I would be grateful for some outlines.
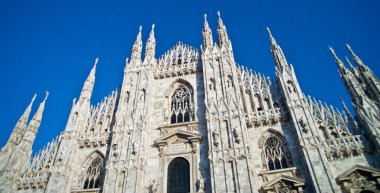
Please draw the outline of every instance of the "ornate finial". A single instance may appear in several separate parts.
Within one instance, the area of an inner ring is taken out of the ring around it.
[[[349,44],[347,42],[346,45],[347,49],[351,52],[352,55],[356,56],[356,55],[353,51]]]
[[[46,101],[49,95],[49,92],[47,90],[45,96],[44,101]]]
[[[204,17],[204,19],[207,20],[207,14],[205,12]]]
[[[343,68],[345,72],[346,68],[344,66],[343,62],[339,59],[334,50],[330,45],[329,48],[329,49],[333,55],[335,59],[336,64],[340,67],[339,68],[343,70]]]
[[[152,27],[153,30],[155,28],[155,24],[153,22]]]
[[[329,48],[330,51],[333,55],[336,60],[338,60],[338,58],[334,50],[330,45]]]
[[[36,98],[37,94],[35,93],[30,103],[31,104],[33,104]]]
[[[270,40],[272,45],[273,45],[277,44],[275,39],[272,34],[269,27],[266,28],[266,29],[269,35]]]
[[[272,36],[272,34],[269,27],[266,27],[266,29],[269,35]]]
[[[219,18],[221,17],[220,12],[218,9],[217,14]]]
[[[143,31],[142,30],[142,25],[140,25],[139,28],[139,32]]]
[[[98,57],[96,57],[94,64],[94,66],[97,65],[98,61]]]

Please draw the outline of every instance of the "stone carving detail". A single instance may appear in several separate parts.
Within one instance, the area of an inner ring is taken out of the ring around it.
[[[188,74],[192,74],[197,72],[201,70],[200,65],[198,65],[199,61],[199,54],[197,50],[180,42],[175,45],[176,46],[167,52],[158,60],[158,64],[154,71],[154,77],[157,79],[176,76],[180,76]]]
[[[333,107],[334,106],[329,106],[325,104],[323,105],[321,101],[317,102],[316,99],[312,99],[309,95],[307,102],[309,108],[312,114],[314,120],[322,135],[322,139],[327,140],[332,140],[330,139],[345,137],[351,135],[350,130],[353,130],[349,126],[349,121],[347,117],[344,112],[345,111],[341,112]]]
[[[378,169],[373,168],[359,165],[356,165],[351,168],[350,168],[345,172],[339,175],[336,180],[339,185],[341,185],[344,190],[344,192],[359,192],[363,190],[366,190],[374,192],[378,192],[379,190],[380,170]]]
[[[100,147],[105,145],[108,143],[109,133],[111,132],[110,128],[113,115],[117,100],[118,95],[119,91],[113,91],[110,95],[104,98],[103,101],[99,103],[95,106],[91,106],[90,110],[90,114],[85,130],[79,134],[78,141],[80,148],[87,148]]]
[[[281,120],[285,120],[285,115],[280,109],[278,98],[272,99],[276,96],[271,93],[272,83],[270,79],[259,73],[253,72],[247,68],[243,66],[239,66],[237,70],[238,78],[238,82],[242,91],[247,97],[247,102],[246,106],[255,106],[255,108],[249,111],[248,110],[248,115],[246,120],[249,127],[255,126],[256,127],[262,125],[272,125],[277,123]]]
[[[16,182],[18,189],[45,188],[47,184],[49,175],[51,171],[53,163],[57,156],[59,144],[62,137],[59,136],[49,143],[33,157],[30,163],[27,167],[27,170],[22,175],[20,179]]]

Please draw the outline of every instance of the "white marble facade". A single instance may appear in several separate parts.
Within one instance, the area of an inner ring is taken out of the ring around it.
[[[322,193],[339,192],[380,192],[379,154],[380,109],[380,85],[378,79],[373,73],[348,46],[358,67],[346,68],[331,48],[344,83],[351,96],[358,118],[358,123],[345,106],[343,111],[306,96],[302,91],[292,65],[288,65],[284,53],[268,29],[275,66],[276,80],[236,64],[230,39],[219,13],[216,43],[206,17],[203,29],[203,43],[200,51],[182,43],[178,43],[159,58],[155,58],[155,47],[154,24],[145,46],[144,58],[142,56],[143,44],[140,30],[133,46],[130,59],[126,61],[122,86],[96,105],[90,104],[95,78],[97,59],[84,85],[78,100],[74,100],[65,130],[32,157],[32,146],[40,124],[46,97],[29,124],[28,120],[34,98],[16,125],[7,143],[0,151],[0,192],[96,193],[100,192],[157,193],[209,193],[244,193],[248,192],[275,193],[318,192]]]

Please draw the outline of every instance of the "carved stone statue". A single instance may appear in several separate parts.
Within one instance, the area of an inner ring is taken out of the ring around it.
[[[132,143],[132,154],[135,155],[137,153],[136,148],[136,143],[138,142],[134,141]]]
[[[235,139],[235,142],[239,144],[241,140],[239,135],[237,131],[237,129],[233,129],[233,135]]]
[[[158,191],[158,183],[157,183],[155,178],[153,178],[150,186],[151,191],[150,189],[151,193],[157,193]]]
[[[214,144],[217,148],[219,144],[219,133],[218,132],[214,130],[212,133],[212,136],[214,141],[213,145]]]
[[[197,193],[203,193],[204,192],[205,184],[204,183],[205,181],[201,175],[200,177],[197,181],[198,186],[198,190]]]

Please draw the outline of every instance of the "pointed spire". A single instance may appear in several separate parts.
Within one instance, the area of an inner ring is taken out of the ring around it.
[[[338,57],[335,52],[333,48],[330,46],[329,49],[334,57],[335,59],[336,65],[338,66],[341,73],[346,73],[346,69],[347,70],[343,63]]]
[[[95,77],[96,67],[98,62],[98,58],[96,58],[94,64],[93,68],[92,68],[90,73],[87,78],[82,89],[81,94],[79,100],[80,101],[86,100],[90,100],[92,93],[95,81]]]
[[[219,41],[219,46],[221,47],[223,45],[229,45],[230,43],[230,42],[225,25],[223,23],[221,16],[220,11],[217,12],[218,18],[218,25],[217,29]]]
[[[266,28],[269,35],[270,41],[272,46],[278,45],[277,44],[277,43],[271,32],[269,27]]]
[[[46,101],[49,95],[49,93],[50,92],[46,91],[45,97],[43,101],[41,102],[37,111],[34,116],[33,115],[32,121],[35,120],[33,121],[38,121],[39,124],[42,119],[42,117]]]
[[[267,29],[267,30],[269,37],[271,45],[271,50],[274,60],[275,63],[278,69],[281,71],[288,68],[288,64],[286,60],[285,56],[281,48],[277,43],[270,30],[268,26]]]
[[[147,41],[145,53],[145,59],[150,58],[154,58],[155,54],[155,50],[156,42],[154,32],[155,24],[152,24],[152,28],[148,39]]]
[[[204,25],[202,34],[203,36],[203,48],[205,49],[207,48],[211,48],[213,45],[213,41],[212,32],[209,26],[207,19],[207,14],[204,14]]]
[[[46,93],[44,100],[41,102],[37,111],[34,115],[28,126],[26,130],[26,132],[34,133],[34,136],[29,136],[28,134],[28,137],[32,137],[34,138],[27,139],[25,140],[33,142],[36,134],[40,126],[40,125],[42,118],[45,105],[45,103],[48,97],[49,93],[47,90]]]
[[[366,66],[362,61],[354,52],[350,46],[349,44],[346,44],[347,49],[349,50],[352,55],[354,60],[357,65],[365,69],[366,67]]]
[[[27,107],[24,112],[21,116],[16,124],[10,137],[7,143],[7,144],[11,142],[11,141],[16,144],[19,144],[21,140],[24,133],[24,131],[27,126],[28,121],[30,114],[32,106],[35,100],[37,95],[35,93],[30,103]]]
[[[132,53],[131,60],[139,60],[141,59],[142,49],[142,39],[141,35],[142,31],[142,27],[140,24],[139,31],[137,37],[133,46]]]

